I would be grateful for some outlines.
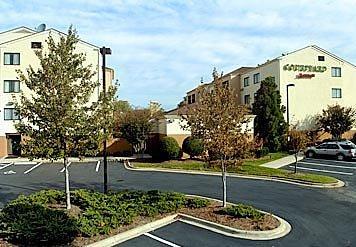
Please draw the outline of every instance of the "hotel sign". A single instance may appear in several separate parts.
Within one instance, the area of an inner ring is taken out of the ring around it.
[[[327,67],[326,66],[322,66],[304,65],[291,64],[287,64],[283,66],[283,70],[290,71],[308,72],[317,72],[322,73],[326,71],[327,69]]]

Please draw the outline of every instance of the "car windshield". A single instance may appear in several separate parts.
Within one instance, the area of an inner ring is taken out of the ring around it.
[[[348,150],[355,149],[356,148],[355,145],[349,144],[340,144],[340,145],[344,150]]]

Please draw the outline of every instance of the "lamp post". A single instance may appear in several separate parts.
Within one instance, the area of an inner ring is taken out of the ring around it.
[[[103,89],[104,105],[106,102],[106,55],[111,55],[111,49],[104,46],[105,47],[100,48],[100,52],[102,56],[102,68],[103,84],[102,82]],[[104,138],[103,143],[103,152],[104,172],[104,193],[106,194],[108,191],[108,183],[107,164],[107,142],[106,138]],[[105,123],[103,127],[104,136],[105,136],[107,131],[106,128]],[[103,114],[105,114],[104,118],[106,119],[106,112]]]
[[[292,83],[289,84],[288,83],[286,87],[287,89],[287,95],[286,93],[287,101],[286,107],[287,115],[287,125],[289,130],[289,87],[293,87],[296,85]]]

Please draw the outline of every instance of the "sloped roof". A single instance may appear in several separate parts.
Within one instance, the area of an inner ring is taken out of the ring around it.
[[[13,32],[16,30],[21,29],[26,29],[33,32],[33,33],[15,39],[9,40],[5,42],[1,43],[0,44],[6,44],[16,42],[23,39],[27,38],[30,36],[34,36],[45,33],[46,32],[51,33],[49,32],[53,32],[52,31],[57,33],[61,35],[67,35],[67,34],[60,31],[56,29],[52,28],[39,32],[37,32],[26,27],[21,27],[6,31],[2,33]],[[95,45],[88,42],[84,41],[80,39],[79,38],[79,42],[86,44],[95,48],[99,49],[99,47]],[[1,32],[0,34],[2,34]]]

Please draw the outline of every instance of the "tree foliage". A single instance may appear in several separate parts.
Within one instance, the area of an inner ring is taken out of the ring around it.
[[[223,201],[225,207],[226,205],[226,169],[229,164],[234,165],[240,164],[240,159],[244,157],[246,153],[250,152],[252,142],[249,139],[247,132],[243,127],[249,120],[247,115],[250,111],[245,106],[237,104],[237,100],[236,93],[230,88],[225,86],[221,76],[220,78],[214,70],[214,81],[211,86],[202,86],[198,88],[199,102],[194,106],[188,107],[180,113],[186,121],[186,128],[189,128],[193,136],[200,138],[203,142],[206,153],[214,154],[213,156],[209,156],[210,160],[213,157],[218,158],[222,169],[223,187]]]
[[[17,130],[22,136],[26,137],[26,141],[21,144],[23,153],[32,159],[37,158],[43,158],[53,160],[63,159],[66,172],[66,190],[69,198],[69,176],[66,167],[67,158],[71,155],[75,154],[79,156],[96,155],[99,151],[101,141],[106,137],[102,132],[102,126],[107,126],[110,130],[111,122],[110,118],[106,118],[102,115],[112,112],[112,102],[116,91],[112,87],[105,97],[102,93],[97,102],[91,103],[94,90],[98,85],[98,81],[92,79],[95,74],[91,65],[85,65],[86,58],[85,54],[74,51],[79,40],[75,30],[70,27],[67,35],[61,36],[58,42],[50,35],[47,41],[48,49],[35,51],[40,63],[39,69],[35,69],[31,66],[24,72],[18,71],[20,81],[30,90],[31,94],[22,94],[16,105],[16,109],[20,117],[20,121],[16,125]],[[67,207],[70,208],[70,201],[67,201]]]
[[[290,137],[289,144],[290,148],[293,150],[295,157],[295,174],[297,171],[297,166],[298,158],[297,160],[298,154],[298,153],[305,149],[309,141],[309,138],[305,131],[297,130],[296,128],[292,128],[289,132],[289,139]]]
[[[254,130],[256,135],[263,140],[264,145],[268,147],[270,151],[277,151],[281,149],[283,144],[286,137],[287,129],[287,124],[284,119],[283,114],[285,111],[285,107],[281,105],[281,97],[276,84],[273,77],[268,77],[260,83],[261,85],[257,92],[257,95],[253,104],[252,112],[256,115],[255,122],[255,126]]]
[[[137,108],[135,109],[129,109],[125,112],[120,112],[122,113],[116,115],[115,124],[115,136],[123,138],[127,140],[133,147],[136,153],[141,153],[145,151],[149,135],[152,131],[158,119],[163,116],[162,110],[152,110],[149,108]]]
[[[330,106],[323,110],[321,115],[318,116],[317,121],[321,128],[326,132],[330,133],[333,137],[338,139],[341,138],[342,134],[352,129],[355,123],[356,117],[356,110],[351,107],[344,107],[337,104],[336,105]]]

